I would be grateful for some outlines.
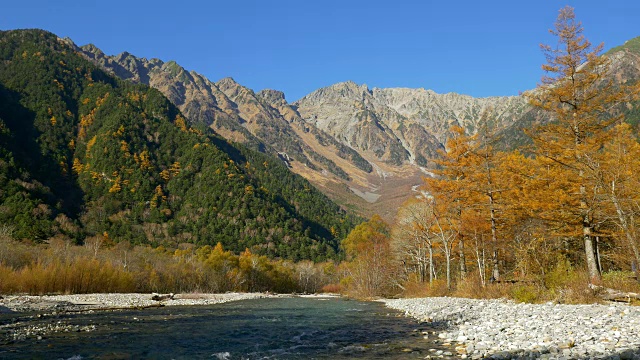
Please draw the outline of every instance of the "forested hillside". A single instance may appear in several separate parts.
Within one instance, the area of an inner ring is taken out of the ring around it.
[[[179,111],[157,90],[119,80],[107,74],[74,52],[71,47],[51,33],[37,30],[0,32],[0,231],[15,238],[41,242],[53,237],[69,237],[80,243],[86,238],[105,243],[124,241],[174,247],[183,242],[200,245],[222,243],[228,250],[241,251],[247,247],[257,253],[293,259],[322,259],[334,257],[340,240],[358,220],[347,214],[302,178],[293,174],[280,162],[267,156],[227,142],[208,129],[189,126]]]

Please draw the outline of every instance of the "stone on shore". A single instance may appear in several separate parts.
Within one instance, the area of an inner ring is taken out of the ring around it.
[[[640,307],[634,307],[623,304],[601,305],[563,305],[551,303],[541,304],[521,304],[505,300],[480,300],[459,298],[442,297],[438,298],[403,299],[383,300],[387,306],[404,312],[420,321],[430,322],[441,326],[444,330],[438,334],[438,338],[455,342],[459,354],[463,353],[473,359],[489,358],[494,359],[524,359],[528,358],[565,359],[640,359]]]

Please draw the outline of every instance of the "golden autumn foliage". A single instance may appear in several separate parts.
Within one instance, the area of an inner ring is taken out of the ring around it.
[[[97,139],[97,136],[93,136],[87,143],[86,150],[86,157],[89,158],[90,156],[90,154],[89,154],[91,150],[96,143]]]
[[[359,225],[342,241],[341,245],[346,254],[348,262],[343,265],[344,276],[341,282],[346,292],[353,296],[364,298],[370,298],[378,296],[388,296],[392,294],[395,275],[393,259],[388,255],[390,252],[389,227],[379,216],[375,215],[368,221]]]
[[[120,143],[120,150],[123,152],[128,153],[129,151],[129,145],[125,140],[121,140]]]
[[[147,246],[133,246],[127,242],[113,243],[106,232],[88,240],[84,246],[72,245],[69,239],[53,238],[43,245],[27,245],[0,236],[0,294],[25,293],[36,295],[60,293],[143,292],[172,292],[176,293],[195,292],[260,291],[272,291],[284,293],[299,292],[319,292],[324,285],[337,281],[333,263],[314,264],[309,261],[298,263],[270,259],[246,251],[240,254],[225,250],[219,242],[215,247],[207,246],[197,248],[191,244],[181,244],[176,249],[154,248]]]
[[[554,47],[546,45],[542,47],[548,61],[541,67],[547,74],[538,88],[528,93],[527,97],[532,105],[544,110],[552,117],[553,121],[539,126],[531,132],[539,167],[548,169],[550,185],[563,189],[561,201],[557,201],[550,215],[563,225],[563,232],[569,236],[582,238],[587,267],[592,281],[597,282],[600,278],[595,237],[600,236],[597,224],[603,219],[599,211],[599,200],[591,195],[596,191],[594,181],[599,170],[593,166],[594,159],[601,150],[603,144],[611,134],[611,126],[622,121],[622,114],[614,115],[621,105],[637,97],[639,87],[620,84],[611,75],[611,61],[608,57],[599,56],[604,44],[594,47],[584,36],[581,24],[575,20],[574,10],[570,7],[561,8],[553,33],[558,39],[558,45]]]
[[[141,98],[140,93],[136,92],[130,92],[127,94],[127,98],[132,101],[139,102]]]
[[[83,139],[86,135],[87,129],[95,120],[95,116],[96,112],[104,103],[109,97],[109,93],[107,91],[102,97],[98,97],[95,102],[95,107],[90,110],[87,114],[81,116],[79,125],[78,134],[78,138]],[[85,105],[90,103],[92,101],[88,98],[86,98],[81,102]]]
[[[527,132],[534,144],[521,151],[502,152],[494,148],[499,130],[487,126],[493,121],[482,116],[474,133],[469,134],[464,128],[453,126],[445,149],[435,161],[434,177],[424,178],[426,196],[409,201],[401,207],[391,232],[392,255],[401,265],[398,289],[406,294],[441,295],[450,293],[464,296],[511,297],[521,301],[593,301],[597,298],[590,292],[584,295],[588,284],[604,282],[605,286],[616,287],[607,273],[629,273],[633,268],[640,279],[640,225],[637,220],[640,210],[640,179],[640,146],[630,126],[622,123],[622,110],[627,103],[638,98],[639,85],[619,84],[610,73],[612,60],[599,54],[603,46],[592,47],[582,34],[582,26],[575,20],[573,9],[567,7],[560,11],[553,33],[558,39],[558,46],[542,46],[548,61],[543,67],[547,74],[538,88],[525,94],[530,103],[549,118]],[[631,287],[624,285],[627,291],[640,289],[638,283]]]
[[[135,161],[140,164],[140,169],[144,171],[144,170],[148,170],[152,167],[148,151],[144,150],[146,151],[141,152],[139,156],[139,161]]]
[[[179,129],[180,127],[181,131],[186,132],[188,131],[185,119],[181,115],[177,115],[175,120],[175,124]]]
[[[73,171],[77,174],[79,174],[83,171],[84,167],[80,160],[78,158],[74,158],[72,167]]]
[[[121,185],[121,180],[120,176],[119,176],[114,179],[113,179],[111,187],[109,189],[109,193],[115,193],[120,192],[122,188]]]
[[[120,125],[117,131],[114,131],[113,134],[114,137],[120,137],[124,134],[125,130],[124,126],[122,125]]]
[[[169,171],[165,169],[166,170],[162,170],[159,175],[160,175],[161,178],[166,181],[170,180],[171,176],[171,175]]]
[[[103,175],[97,172],[93,171],[91,171],[90,174],[92,179],[96,181],[97,182],[101,181],[101,180],[103,177]]]
[[[169,171],[173,177],[178,176],[181,170],[181,168],[180,163],[176,161],[170,166]]]

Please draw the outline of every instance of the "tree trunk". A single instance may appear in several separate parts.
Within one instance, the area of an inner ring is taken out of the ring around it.
[[[451,249],[447,246],[449,245],[445,244],[445,248],[447,249],[445,253],[446,257],[446,277],[447,289],[451,289]]]
[[[500,279],[499,265],[498,250],[494,249],[492,256],[492,281],[499,281]]]
[[[477,254],[477,260],[479,272],[479,275],[482,287],[486,287],[486,275],[485,270],[486,272],[485,265],[485,253],[483,249],[481,253],[482,254]]]
[[[467,270],[466,265],[466,260],[464,250],[464,240],[463,236],[460,237],[459,248],[460,269],[460,275],[461,279],[465,279],[466,277]]]
[[[602,274],[603,270],[601,261],[600,252],[600,238],[601,237],[597,236],[595,238],[595,251],[597,266],[599,273]]]
[[[596,284],[601,280],[601,276],[598,270],[597,263],[595,255],[595,250],[593,240],[590,233],[591,227],[584,225],[583,228],[583,236],[585,249],[585,253],[589,276],[591,284]]]
[[[432,284],[434,279],[434,275],[435,271],[434,272],[433,254],[433,248],[432,244],[430,244],[428,245],[429,257],[429,282],[430,286]]]
[[[492,260],[493,263],[492,276],[493,281],[497,281],[500,280],[499,262],[498,253],[497,225],[496,222],[494,204],[493,193],[490,192],[489,196],[490,204],[491,228],[491,232],[493,249]]]
[[[579,178],[581,179],[580,192],[581,199],[580,200],[580,206],[582,218],[583,242],[584,240],[585,256],[589,275],[590,283],[594,284],[599,283],[601,279],[601,275],[598,269],[595,253],[595,249],[591,233],[592,233],[592,224],[590,219],[588,206],[587,203],[587,194],[586,187],[584,183],[584,170],[579,170]],[[580,143],[577,139],[576,144]]]
[[[493,260],[492,280],[496,281],[500,280],[498,252],[497,226],[494,191],[494,187],[488,152],[485,155],[485,160],[487,175],[487,186],[488,190],[486,194],[488,196],[491,230],[491,242],[493,247],[492,262]]]

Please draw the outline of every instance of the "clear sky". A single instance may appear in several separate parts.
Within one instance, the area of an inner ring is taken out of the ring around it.
[[[514,95],[534,87],[542,75],[540,66],[545,60],[539,48],[539,43],[556,44],[547,31],[553,26],[558,10],[566,5],[575,7],[576,16],[583,24],[586,36],[594,43],[604,42],[607,49],[640,35],[640,0],[476,0],[406,1],[350,0],[290,1],[280,0],[140,1],[136,0],[84,1],[56,0],[5,0],[0,7],[0,29],[41,28],[72,39],[80,46],[91,42],[110,55],[126,51],[140,57],[174,60],[189,70],[195,70],[214,81],[230,76],[240,83],[257,91],[266,88],[282,90],[290,102],[316,89],[338,82],[349,80],[375,87],[423,87],[441,93],[454,92],[476,96]]]

